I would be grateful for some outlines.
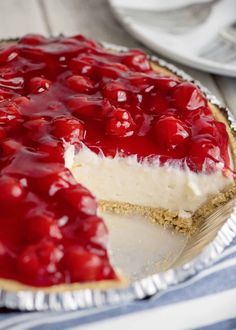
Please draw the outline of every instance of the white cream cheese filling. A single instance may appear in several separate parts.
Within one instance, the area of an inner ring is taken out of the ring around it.
[[[138,162],[135,156],[109,158],[93,152],[85,146],[75,155],[73,146],[69,145],[66,149],[65,156],[65,164],[72,172],[77,181],[86,187],[100,200],[123,202],[144,206],[156,208],[162,208],[178,212],[181,217],[190,217],[210,196],[218,193],[233,182],[233,176],[227,177],[223,175],[221,169],[209,174],[192,172],[188,168],[184,169],[171,165],[160,166],[157,162]]]

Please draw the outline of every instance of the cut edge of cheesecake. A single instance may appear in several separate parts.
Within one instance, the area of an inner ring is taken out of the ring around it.
[[[124,203],[113,201],[103,200],[99,201],[99,205],[102,211],[112,212],[118,214],[135,214],[137,213],[149,218],[155,222],[166,227],[172,226],[178,231],[191,236],[199,227],[202,221],[215,211],[219,206],[223,205],[236,196],[236,184],[234,183],[225,188],[220,192],[215,195],[210,196],[193,214],[191,218],[186,218],[179,216],[178,212],[174,212],[167,209],[159,208],[153,208],[140,205],[136,205],[128,203]],[[232,161],[233,168],[236,169],[236,141],[235,139],[236,135],[235,131],[231,129],[228,119],[225,113],[223,113],[219,107],[208,101],[208,103],[213,115],[216,120],[225,124],[229,138],[229,150]],[[170,76],[179,77],[171,71],[158,65],[158,64],[151,61],[152,68],[157,72],[169,75]]]
[[[235,182],[227,186],[222,190],[216,194],[210,195],[208,199],[193,213],[191,217],[181,217],[178,212],[158,207],[152,207],[134,204],[132,203],[107,200],[99,200],[99,207],[101,211],[114,213],[122,215],[123,214],[127,215],[138,214],[142,215],[165,227],[173,227],[178,231],[191,236],[199,227],[202,222],[215,211],[218,207],[223,205],[236,196],[236,185]],[[208,101],[208,103],[213,115],[216,120],[225,124],[229,138],[229,150],[233,169],[236,169],[236,142],[235,138],[236,134],[231,128],[229,122],[225,113],[217,106]],[[152,61],[151,63],[153,68],[156,72],[165,74],[176,77],[178,76],[171,71],[158,65]]]
[[[115,157],[114,161],[109,157],[105,157],[102,153],[98,155],[85,146],[83,146],[82,151],[70,156],[72,165],[69,167],[77,181],[88,187],[96,197],[98,201],[100,211],[110,212],[121,215],[123,214],[128,215],[137,214],[142,215],[166,227],[173,227],[178,231],[191,235],[195,232],[204,220],[220,206],[225,204],[236,195],[236,186],[233,180],[233,176],[229,169],[225,171],[225,178],[217,188],[205,190],[206,197],[196,208],[193,204],[193,209],[186,208],[170,208],[161,206],[155,197],[151,202],[149,206],[145,195],[146,203],[142,199],[136,200],[134,196],[140,198],[136,190],[140,186],[140,182],[146,183],[146,179],[153,180],[155,165],[150,167],[146,164],[140,167],[136,157],[128,157],[127,161],[123,161],[119,156]],[[234,134],[226,118],[223,114],[221,109],[214,105],[209,103],[213,115],[217,121],[225,123],[229,138],[229,150],[232,168],[235,169],[236,159],[236,144]],[[190,174],[190,180],[196,178],[196,174],[191,171],[187,170],[186,171],[171,167],[172,171],[164,173],[166,168],[157,164],[159,173],[155,173],[155,180],[163,174],[168,176],[173,179],[181,174],[180,184],[176,181],[173,182],[174,186],[177,182],[177,190],[183,184],[187,184],[183,180],[183,175],[186,179]],[[204,175],[208,182],[201,180],[197,183],[201,188],[201,183],[206,186],[219,177],[214,177],[214,172],[212,177],[208,179],[208,175]],[[110,174],[106,180],[105,185],[111,187],[110,197],[107,190],[100,190],[106,177],[103,168]],[[122,191],[118,189],[126,184],[128,189],[125,195],[121,195]],[[95,173],[99,173],[96,182],[93,180]],[[133,186],[135,195],[130,198],[133,193],[129,188]],[[153,174],[145,176],[150,168]],[[134,173],[133,180],[129,181],[129,176]],[[144,175],[145,180],[138,179],[141,175]],[[155,194],[153,186],[150,193]],[[124,169],[128,171],[124,177]],[[224,177],[219,169],[220,177]],[[226,182],[227,177],[232,178]],[[159,192],[159,198],[162,198]],[[169,205],[171,203],[166,199]],[[163,171],[159,171],[162,167]],[[156,203],[152,202],[156,199]],[[116,199],[117,195],[120,198]],[[89,169],[87,172],[87,165]],[[116,177],[121,178],[117,180]],[[186,207],[186,200],[184,203]],[[136,174],[137,180],[135,181]]]

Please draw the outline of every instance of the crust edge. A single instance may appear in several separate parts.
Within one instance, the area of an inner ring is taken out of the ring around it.
[[[111,201],[99,201],[99,206],[102,211],[106,211],[111,212],[118,214],[140,214],[150,219],[159,224],[164,225],[164,227],[174,227],[178,231],[188,235],[191,235],[197,231],[203,221],[209,216],[219,207],[223,205],[236,196],[236,185],[234,184],[229,186],[219,193],[210,197],[190,218],[184,218],[179,216],[178,212],[170,211],[166,209],[160,208],[154,208],[137,205],[135,205],[128,203],[123,203]]]
[[[101,290],[116,289],[124,287],[127,287],[129,283],[127,279],[121,276],[118,280],[108,280],[89,282],[79,283],[75,283],[63,284],[53,285],[49,287],[36,287],[24,284],[20,282],[13,280],[0,278],[0,290],[5,290],[10,292],[14,292],[27,291],[35,292],[54,293],[69,292],[88,289],[96,289]]]

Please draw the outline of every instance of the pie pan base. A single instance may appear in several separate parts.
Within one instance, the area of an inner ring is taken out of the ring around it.
[[[235,200],[231,200],[226,204],[220,207],[200,225],[199,229],[189,238],[171,229],[166,229],[156,224],[151,223],[145,219],[138,219],[133,216],[114,216],[111,222],[111,215],[103,215],[110,228],[111,236],[111,250],[113,260],[118,267],[122,267],[123,273],[130,280],[129,285],[121,281],[124,287],[117,287],[117,282],[112,282],[105,284],[101,282],[83,285],[65,285],[40,290],[23,286],[16,282],[4,280],[0,281],[0,306],[20,310],[69,310],[122,303],[145,298],[155,294],[181,282],[200,271],[214,261],[219,254],[228,246],[236,235],[236,205]],[[221,106],[215,97],[198,82],[172,65],[156,57],[151,57],[151,61],[158,64],[165,71],[171,72],[184,80],[194,82],[206,95],[212,105],[220,109],[220,113],[229,124],[232,131],[231,139],[234,143],[233,135],[236,127],[236,123],[229,110]],[[118,231],[124,221],[127,226],[126,241],[130,246],[125,246],[119,238]],[[147,237],[145,233],[154,231],[155,225],[155,239],[149,237],[147,246],[143,242]],[[104,45],[117,51],[127,50],[125,48],[112,45]],[[120,263],[127,254],[129,258],[128,267]],[[134,235],[134,228],[141,228],[140,233],[141,237]],[[138,220],[142,224],[137,226]]]

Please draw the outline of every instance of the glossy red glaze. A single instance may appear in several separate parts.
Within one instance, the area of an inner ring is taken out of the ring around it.
[[[110,264],[107,252],[107,229],[102,219],[98,217],[96,200],[87,189],[76,183],[72,175],[64,166],[64,143],[73,143],[78,151],[82,142],[97,153],[101,148],[105,155],[114,155],[118,153],[122,156],[136,154],[140,162],[148,156],[159,157],[162,164],[169,160],[178,159],[180,164],[188,164],[193,171],[215,171],[217,163],[222,162],[225,168],[229,167],[228,136],[224,125],[215,121],[204,96],[194,84],[181,82],[178,78],[164,76],[153,71],[147,57],[142,51],[134,50],[118,54],[104,49],[98,44],[81,36],[66,38],[47,39],[38,35],[27,35],[18,42],[10,45],[1,46],[0,51],[0,204],[1,211],[0,220],[0,277],[14,279],[33,286],[49,286],[55,284],[113,279],[118,278]]]

